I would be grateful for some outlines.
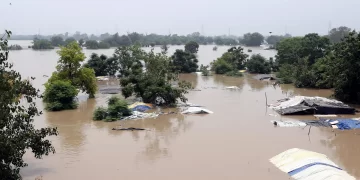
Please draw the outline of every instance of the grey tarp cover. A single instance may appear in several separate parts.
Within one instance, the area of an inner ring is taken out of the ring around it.
[[[275,78],[274,75],[270,74],[259,74],[255,76],[252,77],[258,80],[263,80],[267,79],[272,80],[277,80],[276,76]]]
[[[293,115],[314,114],[353,114],[355,113],[355,109],[339,101],[335,100],[333,100],[321,97],[313,97],[299,96],[295,96],[293,97],[280,100],[276,104],[269,106],[277,112],[282,115]]]

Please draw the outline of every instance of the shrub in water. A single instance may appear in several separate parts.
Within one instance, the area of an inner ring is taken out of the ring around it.
[[[46,85],[46,88],[44,94],[44,100],[46,103],[46,109],[50,111],[57,111],[69,109],[73,109],[77,108],[77,104],[74,99],[78,93],[78,90],[72,84],[71,86],[71,82],[65,81],[57,80],[53,82]]]
[[[107,114],[107,109],[103,107],[99,107],[94,111],[94,115],[93,120],[102,120],[106,119],[108,112]]]

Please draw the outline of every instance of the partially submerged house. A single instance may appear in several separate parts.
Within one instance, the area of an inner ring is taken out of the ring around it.
[[[297,96],[293,96],[295,97],[287,98],[278,101],[276,104],[270,105],[270,108],[274,109],[276,112],[282,115],[296,115],[317,114],[354,114],[355,112],[355,108],[353,108],[347,105],[342,102],[321,97],[315,97]]]

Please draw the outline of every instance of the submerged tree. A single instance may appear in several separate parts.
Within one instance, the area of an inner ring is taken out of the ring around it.
[[[334,83],[335,87],[335,97],[341,100],[349,102],[360,103],[360,60],[359,62],[360,53],[359,49],[360,45],[360,34],[353,31],[341,42],[337,44],[334,48],[334,53],[335,63],[332,70],[336,74]]]
[[[349,28],[345,26],[341,26],[341,27],[331,29],[328,36],[329,36],[330,41],[333,43],[338,43],[347,36],[351,32],[351,28]]]
[[[243,48],[239,46],[240,47],[233,47],[231,48],[219,58],[213,62],[212,61],[211,68],[217,74],[226,74],[234,76],[234,75],[238,76],[242,75],[237,71],[245,68],[245,63],[248,56],[248,55],[243,52]]]
[[[37,109],[35,102],[35,98],[42,98],[38,90],[34,88],[28,80],[23,80],[19,72],[12,69],[13,65],[8,62],[7,39],[11,36],[11,31],[6,31],[5,35],[0,40],[0,94],[1,92],[0,109],[0,169],[1,179],[14,180],[21,179],[20,168],[27,166],[23,159],[23,157],[26,151],[31,149],[36,158],[40,159],[44,155],[55,152],[54,148],[49,140],[45,139],[47,136],[56,135],[58,133],[56,128],[47,128],[35,129],[33,122],[35,116],[38,116],[43,113]],[[20,103],[20,97],[22,97],[26,102]]]
[[[63,81],[69,80],[72,85],[80,89],[88,94],[90,98],[94,98],[95,93],[97,88],[95,74],[94,70],[86,67],[81,67],[81,62],[84,62],[85,56],[77,42],[73,42],[66,46],[62,47],[57,53],[61,56],[56,67],[57,71],[55,71],[49,79],[47,83],[51,83],[57,80],[65,80]]]
[[[90,57],[90,58],[86,64],[84,64],[84,67],[91,68],[95,71],[95,76],[106,76],[107,74],[107,56],[102,54],[99,58],[99,55],[95,53],[92,53]]]
[[[264,36],[257,32],[253,33],[249,33],[245,34],[244,35],[243,39],[241,39],[241,43],[247,46],[259,46],[263,43],[264,39]]]
[[[122,93],[126,98],[134,95],[141,98],[146,103],[152,103],[160,105],[174,105],[179,99],[185,103],[188,99],[184,96],[191,85],[190,83],[181,81],[178,80],[178,74],[173,72],[169,58],[165,54],[161,53],[156,54],[152,51],[148,53],[145,52],[135,45],[130,47],[117,49],[118,53],[123,55],[119,58],[121,69],[121,78],[120,83],[122,87]]]
[[[171,59],[172,59],[171,64],[176,72],[184,73],[188,73],[195,72],[198,68],[198,61],[196,55],[193,54],[189,52],[181,50],[178,49],[172,56]]]
[[[192,41],[188,42],[185,46],[185,51],[192,53],[197,53],[199,48],[199,44],[197,42]]]
[[[264,57],[259,54],[255,54],[257,55],[252,55],[249,60],[248,60],[246,64],[247,68],[250,73],[254,73],[267,74],[271,72],[271,68],[269,63]]]

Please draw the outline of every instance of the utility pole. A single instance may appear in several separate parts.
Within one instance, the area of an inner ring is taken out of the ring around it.
[[[230,36],[230,27],[228,30],[228,36]]]

